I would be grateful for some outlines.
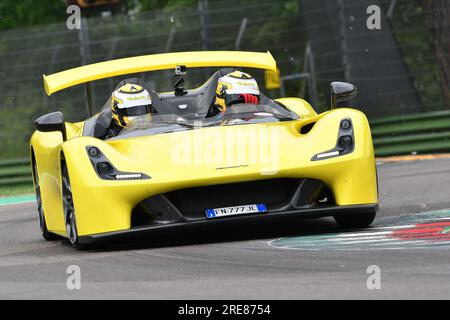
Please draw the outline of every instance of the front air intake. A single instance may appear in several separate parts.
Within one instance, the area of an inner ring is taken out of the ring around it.
[[[300,132],[302,134],[306,134],[310,132],[314,126],[316,122],[312,122],[312,123],[307,124],[301,127]]]

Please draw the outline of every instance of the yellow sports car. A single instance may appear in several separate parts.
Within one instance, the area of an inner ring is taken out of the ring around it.
[[[179,78],[172,92],[158,93],[137,78],[123,80],[118,88],[123,86],[145,88],[151,97],[150,113],[135,117],[118,134],[108,135],[107,131],[114,118],[114,101],[108,100],[99,112],[82,122],[75,123],[65,122],[61,111],[42,116],[35,121],[36,130],[31,138],[30,153],[37,200],[39,221],[43,237],[47,240],[60,236],[67,238],[74,247],[127,235],[141,236],[156,229],[193,227],[199,225],[221,224],[225,227],[256,220],[265,223],[281,219],[333,216],[339,225],[346,228],[371,225],[378,208],[377,176],[370,128],[365,115],[358,110],[347,108],[335,108],[336,102],[353,98],[357,89],[349,83],[337,82],[331,83],[331,105],[329,111],[317,114],[308,102],[299,98],[270,99],[260,92],[257,100],[249,99],[214,113],[210,113],[219,95],[218,83],[223,77],[243,68],[277,71],[276,63],[270,53],[207,51],[148,55],[96,63],[44,76],[45,91],[49,95],[69,87],[101,79],[129,74],[173,69]],[[221,68],[200,87],[187,90],[181,85],[190,68],[213,67]],[[244,85],[245,81],[235,80]]]

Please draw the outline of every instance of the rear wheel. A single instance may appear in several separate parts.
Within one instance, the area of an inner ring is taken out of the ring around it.
[[[81,249],[81,245],[79,243],[77,226],[75,210],[73,200],[72,189],[69,177],[67,166],[63,160],[62,165],[62,194],[64,214],[65,224],[67,236],[69,241],[72,246],[78,249]]]
[[[48,241],[55,240],[59,237],[49,232],[46,225],[44,210],[43,206],[41,193],[40,184],[37,168],[36,161],[33,160],[33,178],[35,186],[36,199],[37,205],[38,217],[39,225],[41,232],[43,238]]]
[[[334,216],[335,221],[337,222],[340,227],[345,228],[362,228],[367,227],[373,222],[376,215],[375,211],[370,213],[364,213],[345,215]]]

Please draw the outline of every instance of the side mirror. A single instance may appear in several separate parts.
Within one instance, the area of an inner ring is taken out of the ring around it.
[[[335,109],[337,102],[342,101],[350,100],[354,98],[356,96],[357,92],[357,88],[352,84],[344,82],[331,82],[330,86],[331,88],[331,109]]]
[[[62,133],[63,141],[67,141],[66,129],[62,112],[58,111],[44,115],[35,120],[34,125],[37,130],[41,132],[51,132],[58,131]]]

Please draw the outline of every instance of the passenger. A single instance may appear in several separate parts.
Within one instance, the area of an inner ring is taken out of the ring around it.
[[[216,98],[215,98],[213,115],[226,112],[227,108],[232,106],[234,104],[259,104],[260,98],[260,93],[258,85],[255,79],[249,74],[239,71],[235,71],[219,78],[216,90]]]

